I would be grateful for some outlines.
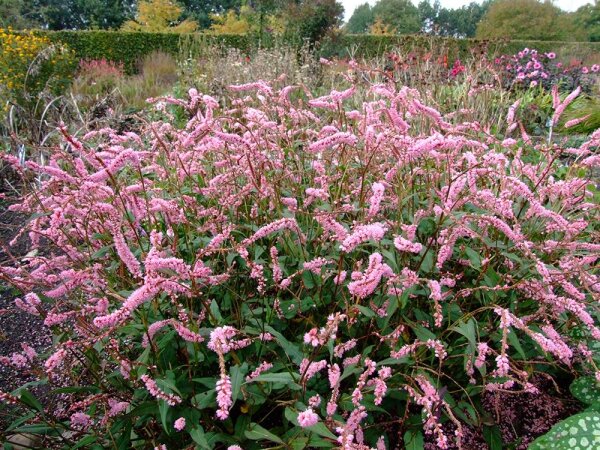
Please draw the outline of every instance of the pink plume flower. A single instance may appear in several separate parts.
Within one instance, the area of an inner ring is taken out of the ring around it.
[[[183,417],[179,417],[174,423],[174,427],[177,431],[181,431],[185,429],[186,423],[186,419]]]
[[[298,422],[300,426],[304,428],[313,426],[317,424],[319,420],[318,416],[310,407],[308,409],[302,412],[298,416]]]

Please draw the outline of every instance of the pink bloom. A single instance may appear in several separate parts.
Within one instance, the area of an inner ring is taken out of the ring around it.
[[[249,382],[264,372],[272,368],[274,364],[265,361],[260,364],[250,375],[246,376],[246,382]]]
[[[350,133],[344,132],[339,132],[332,135],[319,140],[309,145],[308,150],[311,153],[318,153],[333,147],[344,144],[346,145],[353,146],[357,143],[358,139],[355,135]]]
[[[550,52],[545,55],[550,59],[554,59],[556,58],[556,54],[554,52]]]
[[[144,383],[149,393],[154,397],[163,400],[172,407],[182,402],[182,399],[178,396],[174,394],[169,394],[164,392],[158,387],[157,383],[146,374],[141,376],[141,379]]]
[[[589,71],[588,67],[584,66],[583,68],[582,66],[581,72],[584,74],[588,74],[589,72]]]
[[[591,66],[591,71],[595,73],[599,72],[600,70],[600,65],[596,64],[595,64]]]
[[[77,412],[73,414],[72,414],[70,418],[70,422],[72,427],[80,429],[84,429],[88,427],[91,423],[91,421],[90,416],[82,412]]]
[[[177,431],[181,431],[185,428],[186,424],[186,419],[183,417],[179,417],[174,423],[174,427]]]
[[[422,248],[422,244],[418,243],[414,243],[400,236],[399,236],[394,239],[394,245],[398,251],[404,252],[415,253],[417,254],[421,252]]]
[[[348,289],[350,293],[360,298],[364,298],[372,294],[375,290],[384,276],[389,277],[393,275],[393,272],[389,266],[382,262],[382,256],[378,253],[373,253],[369,258],[369,265],[367,269],[364,273],[358,272],[354,272],[352,275],[353,281],[348,284]]]
[[[229,376],[225,374],[222,374],[220,380],[218,380],[216,384],[217,398],[217,403],[219,407],[216,414],[218,419],[223,420],[227,419],[229,416],[229,410],[233,405],[231,385],[231,381]]]
[[[369,209],[367,215],[368,218],[372,218],[378,213],[380,208],[380,204],[382,200],[384,195],[385,187],[382,183],[377,183],[372,184],[372,189],[373,193],[369,200]]]
[[[359,245],[370,240],[379,241],[382,239],[387,230],[386,226],[380,223],[375,223],[367,225],[359,225],[355,227],[350,235],[345,238],[340,246],[340,250],[347,253],[352,251]]]
[[[298,422],[300,426],[304,428],[316,425],[318,423],[319,419],[318,415],[310,408],[305,411],[301,412],[298,416]]]

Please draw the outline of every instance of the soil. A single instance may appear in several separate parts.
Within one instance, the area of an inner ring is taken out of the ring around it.
[[[26,343],[35,349],[38,354],[44,353],[52,343],[52,337],[50,331],[44,326],[41,318],[26,313],[15,307],[14,302],[21,294],[11,287],[5,281],[0,281],[0,356],[10,357],[14,353],[22,353],[21,343]],[[10,265],[11,258],[7,249],[12,257],[20,258],[27,254],[27,236],[20,238],[15,245],[9,247],[10,241],[17,235],[18,231],[27,220],[27,216],[7,210],[16,200],[16,195],[7,184],[7,178],[3,178],[0,193],[4,194],[4,198],[0,200],[0,266]],[[30,371],[23,369],[17,369],[9,365],[0,364],[0,391],[10,392],[26,383],[38,380]],[[34,386],[29,389],[42,403],[47,394],[47,389],[43,386]],[[3,429],[6,421],[5,413],[0,412],[0,430]]]

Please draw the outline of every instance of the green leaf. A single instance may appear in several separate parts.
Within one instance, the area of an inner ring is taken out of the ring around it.
[[[232,400],[235,402],[237,399],[240,392],[241,386],[244,380],[244,375],[247,371],[247,367],[248,367],[247,363],[244,363],[241,368],[237,364],[231,368],[231,374],[232,396]]]
[[[433,332],[421,325],[416,324],[413,326],[413,330],[418,339],[422,341],[435,340],[437,340],[438,336],[436,336]]]
[[[462,322],[455,326],[450,328],[450,330],[455,331],[463,335],[468,340],[470,349],[475,350],[477,343],[477,339],[476,332],[477,324],[475,320],[472,318],[466,322]]]
[[[304,284],[304,285],[307,289],[311,289],[315,286],[314,282],[314,278],[315,278],[313,274],[306,271],[302,273],[302,277]]]
[[[376,313],[370,308],[366,307],[362,305],[355,305],[355,306],[365,317],[370,318],[376,317]]]
[[[13,421],[4,431],[7,432],[12,430],[27,422],[31,419],[35,417],[37,413],[33,412],[31,412]]]
[[[287,372],[280,373],[264,373],[258,376],[247,383],[260,382],[268,382],[289,384],[290,383],[297,383],[298,379],[297,375]]]
[[[469,247],[465,247],[465,252],[469,261],[470,261],[472,267],[476,269],[480,269],[481,267],[481,255],[477,252]]]
[[[199,427],[196,427],[190,431],[190,435],[194,442],[202,449],[211,450],[213,447],[210,446],[206,438],[203,428],[201,426],[197,426]]]
[[[16,396],[24,403],[28,406],[40,412],[43,412],[43,407],[39,401],[35,398],[31,392],[26,389],[21,389],[17,391]]]
[[[96,442],[97,438],[96,436],[91,435],[85,437],[77,442],[75,446],[71,447],[72,449],[76,449],[88,446],[90,444]]]
[[[203,409],[215,406],[216,404],[216,393],[215,389],[211,389],[211,390],[200,393],[193,397],[193,404],[199,409]]]
[[[423,435],[421,431],[415,430],[408,430],[404,435],[405,450],[424,450],[424,439]]]
[[[165,431],[169,433],[170,429],[167,425],[167,415],[169,412],[169,405],[163,400],[159,400],[159,411],[162,424]]]
[[[483,432],[484,438],[486,442],[490,448],[490,450],[502,450],[503,446],[502,438],[500,430],[498,426],[483,426]]]
[[[583,412],[570,417],[560,422],[553,427],[544,435],[536,439],[528,448],[528,450],[571,450],[575,448],[579,448],[583,450],[600,448],[600,413],[596,412]]]
[[[266,440],[282,444],[284,443],[280,438],[259,425],[255,423],[251,423],[249,429],[245,433],[246,438],[253,440]]]
[[[291,361],[299,365],[304,357],[303,353],[300,350],[297,345],[293,344],[289,341],[280,333],[271,327],[266,325],[265,330],[273,335],[278,343],[282,348]]]
[[[219,307],[218,303],[213,299],[210,306],[210,310],[213,317],[217,320],[217,324],[219,324],[223,322],[223,320]]]
[[[589,405],[600,402],[600,385],[593,376],[585,376],[577,379],[571,384],[569,389],[574,397],[584,403]]]
[[[519,340],[518,335],[517,337],[515,332],[512,332],[508,333],[508,339],[512,347],[517,351],[519,355],[523,360],[527,359],[527,358]]]
[[[307,447],[308,442],[308,438],[304,437],[305,438],[295,437],[290,443],[292,450],[302,450]]]
[[[417,233],[422,237],[421,242],[425,242],[426,238],[430,237],[434,232],[436,228],[436,223],[434,219],[430,217],[421,219],[417,228]]]

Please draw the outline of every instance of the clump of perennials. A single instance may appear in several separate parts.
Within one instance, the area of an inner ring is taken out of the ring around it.
[[[66,387],[72,401],[66,411],[46,407],[26,419],[28,423],[50,422],[70,431],[69,442],[87,440],[99,446],[148,444],[161,448],[184,448],[193,442],[210,447],[253,448],[271,443],[310,447],[334,445],[344,449],[393,448],[421,435],[441,449],[461,444],[464,427],[482,428],[484,411],[478,410],[483,392],[538,392],[531,374],[542,370],[548,378],[572,368],[598,374],[591,349],[600,338],[595,305],[600,298],[598,274],[598,205],[591,199],[589,170],[600,165],[598,130],[576,149],[532,142],[511,110],[502,140],[486,133],[480,123],[455,123],[424,103],[416,90],[384,84],[371,86],[368,99],[353,110],[354,86],[315,99],[296,85],[277,90],[262,81],[231,87],[232,106],[224,110],[216,99],[192,89],[186,99],[159,98],[162,119],[150,123],[138,134],[102,128],[77,137],[63,127],[64,143],[52,149],[47,166],[10,160],[23,174],[34,173],[43,181],[10,209],[31,215],[20,235],[34,251],[43,244],[45,250],[0,267],[0,275],[24,293],[16,307],[41,316],[57,337],[49,354],[11,359],[21,365],[44,364],[46,383]],[[2,393],[0,399],[24,408],[31,400],[20,393]],[[576,93],[563,100],[555,96],[555,122]],[[564,153],[574,162],[566,169],[557,170]],[[185,126],[177,127],[174,113],[189,117]],[[65,440],[64,433],[48,433],[44,439]]]

